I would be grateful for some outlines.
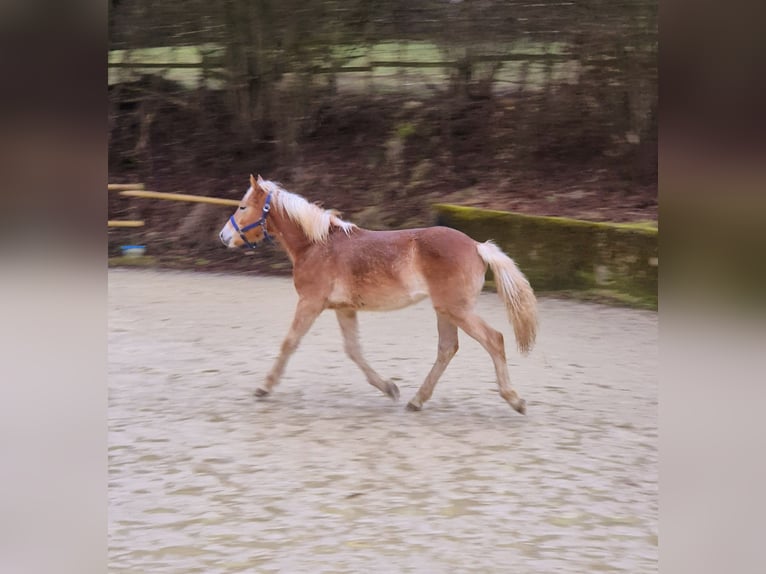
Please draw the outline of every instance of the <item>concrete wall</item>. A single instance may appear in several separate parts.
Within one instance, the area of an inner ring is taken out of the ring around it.
[[[563,292],[586,298],[604,299],[640,307],[657,309],[658,263],[658,231],[654,224],[619,224],[590,222],[556,217],[530,216],[516,213],[472,208],[438,203],[434,208],[437,215],[437,224],[459,229],[478,241],[493,239],[519,266],[529,279],[536,292]]]

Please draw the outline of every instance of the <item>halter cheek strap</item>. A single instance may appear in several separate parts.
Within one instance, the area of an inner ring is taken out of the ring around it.
[[[244,227],[240,228],[237,224],[233,215],[231,216],[229,221],[234,229],[243,241],[249,248],[253,249],[257,247],[257,244],[253,244],[246,238],[245,233],[252,229],[260,226],[262,229],[264,237],[268,242],[273,243],[273,239],[269,234],[266,228],[266,223],[270,210],[270,206],[272,195],[269,194],[264,203],[262,210],[262,214],[259,220]]]

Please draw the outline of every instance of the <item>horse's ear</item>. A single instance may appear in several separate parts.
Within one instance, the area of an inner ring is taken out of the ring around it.
[[[253,189],[254,191],[258,186],[256,180],[252,174],[250,174],[250,182],[251,186]],[[260,180],[260,175],[259,177],[259,182]]]
[[[265,182],[259,173],[257,180],[258,185],[262,187]]]

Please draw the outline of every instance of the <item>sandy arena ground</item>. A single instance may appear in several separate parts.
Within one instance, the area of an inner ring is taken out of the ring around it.
[[[501,302],[494,293],[483,293],[477,305],[482,316],[505,334],[512,382],[529,406],[526,418],[513,411],[497,394],[491,359],[477,343],[460,332],[461,347],[421,413],[404,410],[436,357],[436,320],[428,301],[397,312],[360,314],[361,345],[373,368],[399,385],[402,399],[396,404],[373,388],[344,353],[334,313],[325,312],[304,339],[271,398],[256,400],[251,393],[272,364],[291,319],[296,297],[290,279],[116,269],[109,270],[109,572],[142,574],[247,572],[454,573],[460,572],[573,573],[621,571],[633,574],[657,571],[658,460],[657,415],[657,314],[553,299],[541,299],[538,346],[525,358],[518,356]]]

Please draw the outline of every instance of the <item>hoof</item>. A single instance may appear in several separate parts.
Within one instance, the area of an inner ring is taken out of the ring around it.
[[[388,382],[388,389],[386,393],[393,401],[397,401],[399,399],[400,393],[399,389],[398,389],[397,385],[392,382]]]
[[[516,403],[511,405],[517,412],[523,415],[526,415],[526,402],[525,400],[520,398]]]
[[[258,398],[266,397],[270,394],[269,391],[259,387],[254,392],[254,396]]]
[[[422,410],[422,406],[420,406],[410,401],[406,406],[406,410],[415,412],[420,411]]]

